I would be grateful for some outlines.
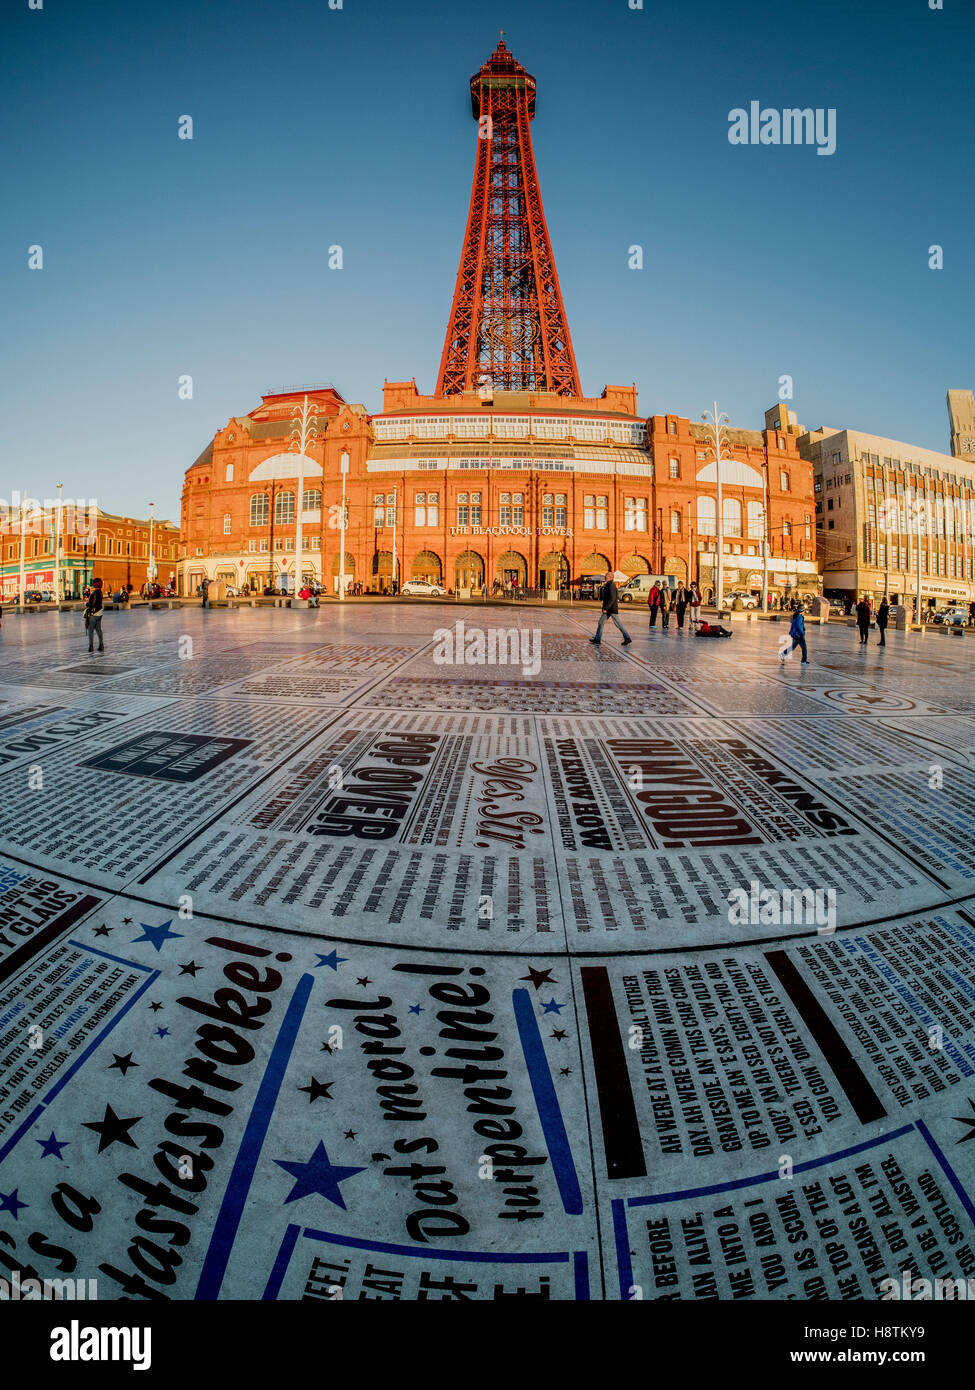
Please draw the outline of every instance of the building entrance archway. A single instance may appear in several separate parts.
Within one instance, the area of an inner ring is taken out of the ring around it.
[[[476,552],[467,550],[456,557],[454,564],[454,584],[456,589],[463,589],[478,590],[483,586],[485,569],[483,558]]]
[[[496,564],[496,582],[504,589],[524,589],[527,584],[527,563],[525,559],[519,552],[507,551],[498,558]]]
[[[550,552],[539,560],[539,586],[544,589],[551,590],[566,588],[569,582],[569,568],[566,555],[562,552]]]
[[[428,550],[423,550],[414,557],[411,564],[411,579],[421,580],[440,585],[442,578],[442,565],[439,556]]]
[[[347,593],[354,580],[355,576],[355,566],[354,557],[347,551],[344,557],[345,589]],[[331,567],[333,592],[338,594],[340,587],[340,578],[342,567],[342,557],[340,553],[333,556]]]
[[[651,569],[648,561],[638,554],[634,553],[622,559],[619,567],[622,572],[628,575],[647,574],[651,573]]]
[[[374,591],[381,592],[384,587],[387,591],[391,590],[393,571],[393,556],[391,551],[382,550],[374,552],[372,564],[372,581],[371,586]]]

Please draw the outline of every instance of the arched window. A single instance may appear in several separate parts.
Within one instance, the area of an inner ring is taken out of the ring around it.
[[[316,489],[305,489],[302,495],[302,511],[317,511],[321,509],[322,497],[321,491]]]
[[[723,531],[725,537],[741,537],[742,533],[741,503],[735,498],[723,498]]]
[[[749,501],[747,505],[748,523],[748,539],[763,539],[763,509],[762,504],[756,501]]]
[[[699,496],[697,503],[697,525],[699,535],[708,536],[716,536],[716,501],[713,497]]]
[[[269,520],[269,500],[267,495],[263,493],[252,494],[250,501],[249,525],[254,526],[260,526],[267,525]]]
[[[234,464],[229,462],[226,466],[225,475],[225,482],[231,482],[234,480]]]
[[[274,516],[276,525],[286,525],[295,521],[295,494],[289,490],[276,494]]]

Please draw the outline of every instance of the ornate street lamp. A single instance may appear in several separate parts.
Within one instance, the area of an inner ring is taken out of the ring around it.
[[[702,414],[702,421],[709,424],[711,441],[708,446],[708,451],[714,454],[716,469],[717,514],[716,519],[716,606],[720,612],[724,596],[723,565],[723,508],[721,474],[721,466],[723,462],[732,462],[732,457],[727,452],[727,426],[729,422],[729,416],[723,412],[719,414],[717,403],[713,402],[713,409]]]
[[[54,562],[54,596],[56,604],[60,605],[61,599],[61,562],[62,500],[62,492],[63,484],[59,481],[56,485],[58,494],[56,514],[54,547],[55,551]]]
[[[149,507],[150,517],[149,540],[147,570],[147,581],[150,585],[156,580],[156,567],[154,561],[154,502],[150,502]]]
[[[342,488],[341,499],[340,530],[340,560],[339,593],[340,601],[344,601],[346,585],[345,561],[346,515],[346,483],[350,465],[350,458],[348,453],[343,451],[340,458],[340,467]],[[394,531],[394,551],[395,549],[395,529]]]
[[[296,521],[295,542],[296,546],[295,593],[299,590],[303,581],[303,555],[302,516],[304,485],[304,465],[307,455],[306,450],[318,436],[318,415],[312,413],[311,406],[318,410],[318,403],[310,403],[306,393],[301,404],[295,404],[292,411],[293,420],[289,450],[297,447],[298,463]]]
[[[274,566],[274,530],[275,496],[278,489],[276,481],[273,477],[269,484],[265,484],[263,491],[265,496],[269,496],[269,525],[270,529],[269,548],[269,572],[272,589],[276,589],[276,576]]]

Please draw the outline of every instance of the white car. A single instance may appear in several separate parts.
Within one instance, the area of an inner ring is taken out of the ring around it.
[[[741,591],[736,591],[726,595],[722,606],[730,608],[736,599],[741,599],[743,606],[746,610],[755,610],[758,606],[758,602],[750,593]]]
[[[447,592],[445,588],[440,585],[421,580],[410,580],[403,584],[400,593],[404,596],[420,596],[439,597],[446,596]]]

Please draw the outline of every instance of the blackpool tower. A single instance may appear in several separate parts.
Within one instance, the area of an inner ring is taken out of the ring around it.
[[[452,395],[466,390],[551,391],[567,397],[582,394],[541,198],[530,133],[535,107],[536,82],[508,51],[502,36],[492,56],[470,80],[473,116],[478,121],[478,137],[469,214],[438,378],[437,395]]]

